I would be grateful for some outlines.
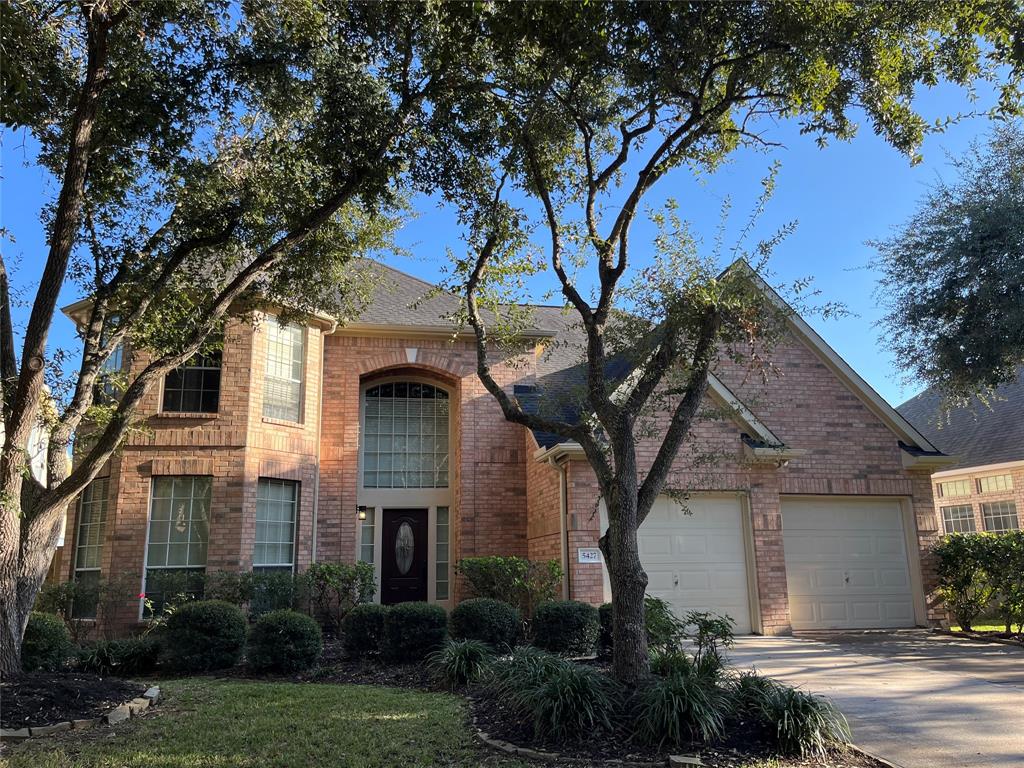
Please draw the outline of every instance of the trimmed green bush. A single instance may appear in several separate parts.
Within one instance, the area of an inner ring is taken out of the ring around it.
[[[446,683],[453,688],[477,681],[484,675],[493,657],[490,646],[482,641],[470,639],[450,640],[428,657],[428,662],[435,673]]]
[[[433,652],[440,648],[447,636],[447,617],[444,609],[440,606],[422,602],[408,602],[392,606],[385,615],[383,629],[383,642],[382,653],[387,660],[393,662],[414,663],[424,660]]]
[[[125,676],[151,673],[156,669],[160,650],[159,641],[151,635],[147,636],[98,641],[81,649],[78,662],[81,669],[101,675],[114,675]]]
[[[315,664],[323,650],[322,632],[317,622],[307,615],[286,609],[269,612],[261,616],[250,629],[248,641],[247,659],[252,668],[262,671],[294,672],[307,669]]]
[[[454,608],[449,617],[449,630],[452,638],[478,640],[498,649],[514,647],[521,632],[521,622],[518,610],[507,603],[490,598],[473,598],[460,603]]]
[[[342,636],[343,646],[347,654],[351,657],[356,657],[380,652],[382,648],[384,632],[384,620],[389,610],[387,606],[371,603],[365,603],[354,607],[346,616],[342,623]]]
[[[185,603],[178,607],[168,619],[162,631],[163,647],[163,660],[172,668],[181,672],[197,672],[232,667],[240,661],[245,647],[247,627],[246,618],[240,608],[227,602],[210,600]]]
[[[644,605],[645,625],[648,647],[653,650],[669,650],[678,646],[685,633],[685,625],[674,613],[668,603],[660,598],[646,596]],[[605,603],[599,607],[600,634],[599,641],[599,648],[602,655],[610,655],[613,647],[613,607],[611,603]]]
[[[937,560],[938,592],[957,625],[970,632],[974,620],[993,611],[1002,619],[1008,633],[1012,631],[1013,624],[1024,628],[1024,531],[1014,530],[1002,533],[949,534],[943,537],[933,550]]]
[[[534,644],[538,647],[552,652],[570,655],[587,655],[593,653],[599,637],[600,627],[598,610],[592,606],[581,602],[569,600],[542,603],[535,612],[532,627]]]
[[[318,562],[310,565],[304,574],[305,586],[308,591],[312,614],[321,621],[330,632],[339,632],[346,615],[357,605],[371,602],[376,592],[376,579],[373,566],[367,562],[345,563],[332,563]]]
[[[555,599],[561,588],[563,575],[561,565],[558,560],[532,561],[517,556],[485,556],[461,559],[458,564],[458,571],[465,579],[474,596],[496,599],[517,607],[523,619],[531,619],[537,606],[543,602]]]
[[[63,620],[55,614],[34,612],[30,615],[27,625],[22,646],[22,666],[25,671],[56,671],[63,667],[71,652],[72,646],[69,632]]]

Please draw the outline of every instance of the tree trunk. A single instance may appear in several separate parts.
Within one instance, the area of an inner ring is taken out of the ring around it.
[[[645,626],[644,601],[648,579],[640,561],[637,538],[638,523],[636,482],[620,478],[615,496],[606,500],[610,527],[602,541],[611,586],[613,610],[613,673],[617,680],[629,687],[634,687],[649,674],[650,667]]]

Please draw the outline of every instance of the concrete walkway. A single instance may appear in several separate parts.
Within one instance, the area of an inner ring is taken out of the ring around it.
[[[946,637],[918,629],[897,632],[828,634],[784,638],[740,637],[729,656],[738,668],[756,667],[758,671],[809,691],[829,696],[848,717],[857,746],[905,768],[1024,768],[1024,649]]]

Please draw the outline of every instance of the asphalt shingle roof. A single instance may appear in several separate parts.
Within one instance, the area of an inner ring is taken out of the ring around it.
[[[987,408],[984,404],[974,404],[970,407],[952,410],[948,415],[941,409],[941,395],[933,389],[928,389],[897,407],[897,411],[909,421],[931,442],[942,451],[959,458],[955,468],[969,467],[1024,460],[1024,365],[1018,368],[1016,380],[996,390],[996,397]]]

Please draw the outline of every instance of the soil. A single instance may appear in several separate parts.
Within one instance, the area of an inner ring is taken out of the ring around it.
[[[586,739],[573,743],[549,742],[535,738],[532,723],[524,720],[502,700],[481,689],[475,689],[467,694],[474,725],[493,739],[509,742],[518,747],[558,753],[560,757],[556,764],[577,764],[600,765],[602,761],[617,760],[628,762],[664,764],[667,754],[699,755],[703,765],[715,768],[735,768],[748,765],[754,760],[772,756],[773,750],[763,730],[749,723],[735,722],[728,727],[729,739],[711,746],[698,743],[668,749],[635,744],[629,741],[628,734],[588,732]],[[780,758],[779,768],[883,768],[883,764],[867,756],[854,752],[833,753],[824,760],[817,758]]]
[[[1024,633],[1019,632],[1008,633],[1004,631],[982,630],[972,630],[969,632],[961,630],[957,631],[951,631],[948,633],[955,636],[959,635],[984,640],[990,640],[994,639],[1006,641],[1019,645],[1024,646]]]
[[[50,673],[38,672],[25,674],[0,684],[0,725],[5,729],[17,729],[29,726],[43,726],[65,721],[100,717],[112,708],[143,694],[146,686],[114,677],[102,677],[94,674],[71,672]]]

